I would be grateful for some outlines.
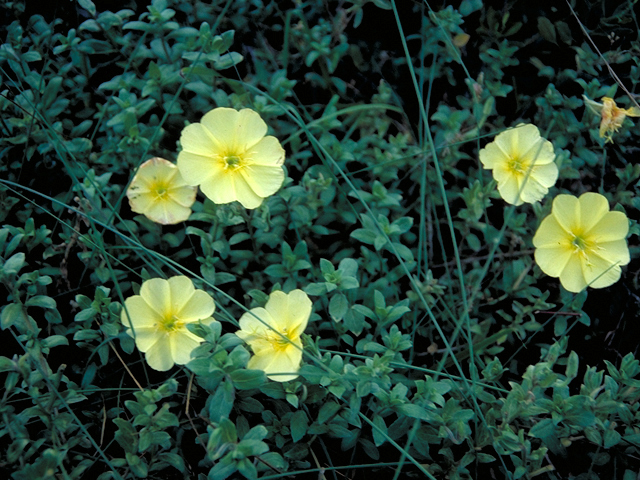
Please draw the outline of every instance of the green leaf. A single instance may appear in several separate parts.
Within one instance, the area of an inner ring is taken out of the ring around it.
[[[621,439],[621,435],[616,430],[610,429],[605,430],[603,439],[604,443],[604,449],[608,449],[620,443]]]
[[[16,274],[25,264],[25,254],[21,252],[15,254],[6,260],[2,268],[3,273],[7,276],[12,276]]]
[[[291,436],[295,444],[306,434],[308,427],[308,419],[305,412],[302,410],[297,410],[291,418],[290,425]]]
[[[237,465],[233,459],[229,456],[225,456],[218,462],[214,466],[209,472],[208,477],[209,480],[224,480],[227,478],[237,470]]]
[[[320,424],[324,423],[334,416],[341,408],[341,406],[335,402],[329,401],[322,406],[318,414],[317,422]]]
[[[239,369],[230,373],[229,375],[235,387],[241,390],[246,390],[260,387],[262,385],[267,382],[267,378],[263,370],[255,370]]]
[[[303,290],[309,295],[317,296],[322,295],[327,292],[327,289],[324,283],[313,283],[306,285]]]
[[[341,293],[337,293],[332,296],[330,301],[329,308],[329,312],[331,316],[335,321],[339,321],[343,319],[347,312],[349,308],[349,303],[345,295]]]
[[[78,4],[83,8],[88,11],[91,15],[92,16],[96,16],[96,8],[94,4],[91,0],[78,0]]]
[[[410,417],[419,419],[429,421],[433,419],[433,415],[431,414],[424,408],[414,404],[402,404],[395,409],[400,413]]]
[[[374,441],[376,447],[380,446],[387,441],[385,434],[387,434],[387,427],[383,418],[379,415],[375,414],[373,417],[373,423],[377,428],[372,428],[372,432]]]
[[[244,436],[242,440],[244,441],[251,440],[263,440],[269,433],[266,427],[262,425],[258,425],[250,429]]]
[[[360,437],[358,442],[363,448],[364,452],[371,458],[376,461],[380,459],[380,454],[378,450],[374,444],[370,440]]]
[[[43,308],[48,309],[56,309],[56,303],[54,299],[45,295],[37,295],[28,299],[25,305],[29,307],[30,306],[34,306]]]
[[[61,345],[69,345],[68,339],[65,337],[61,335],[53,335],[46,338],[42,341],[43,346],[50,348]]]
[[[542,37],[549,42],[557,44],[556,37],[556,31],[554,26],[551,21],[547,18],[542,16],[538,18],[538,29]]]
[[[146,478],[148,474],[148,467],[145,460],[137,455],[132,453],[126,452],[126,458],[127,462],[132,471],[137,477],[142,478]]]
[[[238,470],[245,478],[249,480],[253,480],[257,479],[257,470],[252,461],[247,458],[242,458],[244,459],[239,460],[236,466]]]
[[[549,418],[541,420],[530,429],[529,434],[534,437],[542,439],[555,435],[557,428],[553,420]]]
[[[6,357],[2,356],[0,356],[0,372],[4,372],[11,371],[15,370],[16,366],[12,360]]]
[[[233,407],[235,396],[235,391],[234,386],[231,382],[223,381],[218,386],[213,396],[208,399],[209,407],[209,417],[211,421],[216,423],[220,421],[221,418],[228,418],[229,415]]]
[[[25,326],[28,319],[25,311],[23,305],[15,303],[11,303],[4,307],[0,316],[0,325],[3,330],[13,325],[15,325],[21,328]]]

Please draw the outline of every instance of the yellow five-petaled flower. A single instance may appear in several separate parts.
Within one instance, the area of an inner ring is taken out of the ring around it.
[[[141,164],[136,174],[132,180],[126,192],[132,211],[143,214],[152,221],[165,225],[178,223],[187,220],[191,213],[191,207],[195,201],[197,188],[187,184],[180,174],[176,165],[163,158],[155,157]]]
[[[576,293],[589,286],[593,288],[603,288],[611,285],[619,280],[621,273],[621,266],[628,264],[630,259],[626,238],[628,231],[628,218],[623,212],[609,211],[608,201],[603,195],[595,193],[584,193],[578,198],[571,195],[561,194],[554,199],[551,214],[543,219],[533,239],[535,249],[535,260],[543,272],[552,277],[558,277],[566,290]]]
[[[548,193],[548,189],[555,184],[558,176],[558,168],[554,162],[555,156],[552,144],[540,136],[538,128],[530,123],[506,130],[497,135],[493,142],[486,145],[479,153],[480,160],[485,168],[493,171],[493,176],[498,185],[498,190],[502,198],[509,204],[520,205],[525,202],[532,203],[539,201]]]
[[[141,285],[140,294],[127,298],[121,316],[121,322],[128,327],[127,333],[134,338],[137,348],[144,353],[149,366],[158,371],[168,371],[174,364],[185,364],[189,362],[192,350],[204,340],[187,330],[186,325],[195,322],[210,323],[214,321],[212,317],[215,307],[214,301],[209,294],[202,290],[196,290],[191,280],[185,276],[175,276],[166,280],[158,278],[147,280]]]
[[[285,177],[283,167],[285,152],[278,140],[272,136],[266,136],[267,126],[258,113],[249,109],[236,110],[231,108],[219,107],[205,114],[200,123],[194,123],[184,128],[180,140],[183,150],[178,154],[177,164],[183,177],[190,185],[199,186],[204,194],[214,203],[223,204],[238,200],[245,208],[254,209],[261,205],[263,199],[274,194],[282,185]]]
[[[239,321],[241,330],[237,331],[236,335],[245,341],[251,348],[254,354],[249,361],[248,368],[263,370],[271,380],[283,382],[297,378],[302,358],[302,342],[300,337],[307,325],[312,309],[312,304],[306,293],[301,290],[296,289],[287,294],[281,291],[276,291],[271,294],[264,308],[254,308],[244,314]]]

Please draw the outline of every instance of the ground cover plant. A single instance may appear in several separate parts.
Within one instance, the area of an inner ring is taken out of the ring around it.
[[[156,0],[149,2],[32,2],[0,1],[0,234],[1,330],[0,471],[4,479],[197,479],[360,478],[499,479],[635,479],[640,471],[640,364],[638,360],[638,238],[640,37],[634,2],[591,0],[540,7],[533,2],[342,0],[277,2],[266,0]]]

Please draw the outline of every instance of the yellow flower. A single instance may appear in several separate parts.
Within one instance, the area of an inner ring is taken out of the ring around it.
[[[213,110],[204,115],[200,123],[191,124],[184,128],[180,140],[183,149],[178,156],[177,164],[183,177],[191,185],[199,185],[203,193],[216,204],[223,204],[238,200],[245,208],[252,209],[260,206],[264,198],[274,194],[282,185],[285,177],[283,167],[285,153],[278,140],[272,136],[266,136],[267,126],[257,113],[249,109],[238,110],[220,107]]]
[[[607,199],[602,195],[595,193],[585,193],[578,198],[571,195],[558,195],[553,201],[551,214],[544,218],[533,239],[535,249],[535,260],[545,274],[558,278],[566,290],[576,293],[588,286],[595,288],[602,288],[611,285],[619,280],[621,273],[620,266],[628,264],[630,259],[626,238],[628,231],[628,218],[623,212],[610,211]]]
[[[548,189],[554,185],[558,176],[558,169],[554,162],[555,156],[552,144],[540,136],[538,128],[530,123],[509,129],[498,134],[495,139],[479,152],[479,157],[485,169],[493,170],[493,176],[498,185],[498,190],[502,198],[509,204],[520,205],[525,202],[532,203],[539,201],[548,193]]]
[[[601,120],[599,134],[600,138],[606,138],[606,142],[613,142],[613,133],[617,132],[622,125],[626,117],[640,117],[640,109],[634,106],[627,109],[623,109],[617,106],[614,100],[609,97],[602,97],[602,103],[596,102],[583,95],[584,102],[588,108],[601,116]]]
[[[248,368],[263,370],[270,379],[281,382],[295,379],[302,360],[302,344],[300,336],[305,329],[312,310],[312,304],[306,293],[301,290],[296,289],[287,294],[278,290],[271,294],[264,308],[255,308],[244,314],[240,319],[239,323],[241,329],[235,334],[248,343],[254,353],[248,364]]]
[[[130,205],[133,212],[143,214],[152,221],[162,224],[175,224],[187,220],[191,213],[191,207],[195,201],[197,188],[189,185],[184,181],[176,165],[162,158],[156,157],[145,162],[140,166],[127,191]]]
[[[160,371],[168,370],[175,364],[185,364],[189,362],[191,353],[203,340],[186,329],[187,324],[197,322],[210,323],[214,321],[212,317],[215,307],[214,302],[210,295],[204,291],[195,289],[191,280],[185,276],[175,276],[166,280],[157,278],[144,281],[140,289],[140,294],[127,298],[121,316],[121,322],[128,327],[127,333],[134,338],[138,349],[145,354],[146,362],[154,369]]]

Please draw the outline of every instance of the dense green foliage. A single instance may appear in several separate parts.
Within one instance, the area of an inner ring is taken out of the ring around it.
[[[582,98],[614,97],[619,105],[633,105],[617,81],[633,94],[640,88],[640,32],[632,1],[586,1],[573,13],[563,2],[546,12],[516,0],[502,10],[471,0],[447,6],[408,1],[157,0],[110,12],[87,0],[61,3],[53,16],[25,12],[25,2],[1,0],[0,55],[0,278],[2,294],[0,473],[14,479],[255,478],[362,478],[363,470],[391,478],[607,478],[635,478],[640,465],[640,363],[635,358],[638,337],[624,324],[637,316],[640,166],[635,161],[640,122],[628,119],[610,144],[598,135],[599,118],[584,108]],[[287,179],[281,190],[250,212],[238,204],[215,205],[200,194],[188,222],[164,227],[131,212],[124,193],[139,164],[155,155],[175,161],[181,129],[217,106],[257,110],[285,147]],[[632,259],[619,283],[604,291],[568,292],[535,265],[531,240],[557,193],[599,192],[631,219],[629,243]],[[215,298],[217,324],[192,330],[205,339],[188,365],[163,373],[151,370],[120,322],[122,304],[147,278],[186,275]],[[251,351],[235,334],[241,314],[265,303],[270,291],[304,289],[315,305],[304,339],[304,364],[296,381],[269,382],[262,371],[246,369]],[[539,203],[509,206],[499,196],[490,173],[481,168],[477,151],[500,131],[523,122],[535,124],[554,147],[560,176],[548,197]]]

